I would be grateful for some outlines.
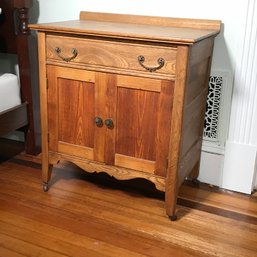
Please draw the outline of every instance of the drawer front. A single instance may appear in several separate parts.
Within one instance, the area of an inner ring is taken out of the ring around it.
[[[81,65],[85,65],[92,68],[101,68],[107,70],[115,70],[115,69],[127,71],[133,71],[147,73],[153,73],[169,75],[174,75],[176,68],[176,55],[177,51],[175,47],[168,47],[148,45],[138,44],[133,44],[118,42],[99,40],[95,40],[79,38],[58,36],[52,35],[47,35],[46,41],[47,51],[47,60],[50,61],[60,62]]]

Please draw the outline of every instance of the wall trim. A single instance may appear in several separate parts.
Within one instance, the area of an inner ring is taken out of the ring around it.
[[[256,162],[257,146],[242,144],[234,142],[227,141],[225,151],[225,156],[223,174],[221,187],[227,189],[248,194],[252,193],[254,187]]]
[[[246,16],[243,42],[241,54],[238,57],[236,64],[233,95],[232,102],[231,116],[230,120],[229,137],[225,147],[225,156],[223,173],[222,186],[224,188],[249,194],[253,191],[255,184],[256,169],[257,137],[256,130],[253,124],[257,124],[257,90],[256,86],[257,62],[257,50],[256,46],[257,40],[257,7],[256,0],[248,0]]]
[[[216,153],[203,151],[201,153],[200,168],[198,180],[205,183],[216,186],[221,187],[222,183],[222,174],[223,168],[224,156],[225,155]]]

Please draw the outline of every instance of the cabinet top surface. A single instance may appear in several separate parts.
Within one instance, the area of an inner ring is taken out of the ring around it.
[[[61,33],[65,34],[82,35],[105,37],[125,39],[153,41],[171,43],[192,44],[205,38],[216,36],[220,30],[221,22],[216,20],[185,19],[181,18],[170,18],[151,16],[128,15],[86,12],[80,12],[80,20],[72,20],[59,22],[39,24],[31,24],[29,28],[44,32]]]

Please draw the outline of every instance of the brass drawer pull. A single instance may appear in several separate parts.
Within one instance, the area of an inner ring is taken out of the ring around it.
[[[72,52],[73,55],[70,57],[63,57],[61,54],[61,50],[58,46],[57,48],[56,46],[55,51],[58,57],[60,57],[63,61],[68,62],[69,62],[77,57],[78,53],[77,49],[73,48],[71,52]]]
[[[145,57],[141,55],[139,56],[138,57],[138,61],[140,65],[148,71],[151,72],[153,72],[157,70],[162,68],[164,66],[165,62],[166,61],[162,58],[158,58],[157,63],[160,65],[156,67],[148,67],[143,64],[145,60]]]

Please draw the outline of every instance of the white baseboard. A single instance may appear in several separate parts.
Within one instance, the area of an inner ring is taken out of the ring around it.
[[[256,171],[257,165],[256,156],[257,150],[257,146],[240,144],[235,142],[229,142],[229,140],[226,144],[225,151],[224,165],[222,178],[222,182],[221,187],[227,189],[248,194],[252,192],[254,188]]]
[[[200,168],[199,176],[198,178],[201,182],[213,185],[218,186],[220,187],[222,182],[222,174],[224,158],[224,155],[215,153],[205,152],[207,151],[202,151],[201,155]]]
[[[257,192],[257,172],[255,172],[255,181],[254,190],[256,190]],[[257,163],[257,162],[256,161],[256,163]],[[257,168],[256,169],[257,171]]]

